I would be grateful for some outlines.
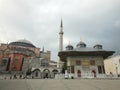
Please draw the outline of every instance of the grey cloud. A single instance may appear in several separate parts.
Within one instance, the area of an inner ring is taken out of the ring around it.
[[[116,51],[119,52],[120,44],[119,40],[120,36],[119,37],[120,31],[120,14],[119,10],[120,6],[120,1],[118,0],[98,0],[100,1],[92,0],[42,0],[1,0],[0,3],[0,41],[4,42],[8,42],[13,41],[18,39],[22,39],[24,38],[29,40],[38,47],[42,48],[44,46],[46,51],[47,50],[51,50],[52,54],[52,59],[58,60],[57,54],[58,50],[58,42],[59,38],[60,22],[61,18],[63,19],[64,33],[64,49],[68,42],[70,41],[74,48],[76,44],[80,41],[80,37],[82,37],[83,41],[90,47],[91,47],[98,42],[99,43],[103,45],[104,49],[111,49]]]

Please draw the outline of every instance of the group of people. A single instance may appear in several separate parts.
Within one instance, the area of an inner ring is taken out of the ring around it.
[[[13,74],[15,75],[11,75],[9,76],[5,75],[3,79],[25,79],[27,77],[21,74],[19,75]]]

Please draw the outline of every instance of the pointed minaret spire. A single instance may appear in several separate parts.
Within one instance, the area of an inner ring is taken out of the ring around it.
[[[63,28],[63,25],[62,20],[61,18],[61,23],[60,27]]]
[[[60,29],[60,30],[59,34],[63,34],[63,23],[61,18]]]

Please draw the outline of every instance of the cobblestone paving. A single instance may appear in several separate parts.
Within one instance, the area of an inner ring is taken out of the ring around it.
[[[68,79],[70,80],[64,79],[24,79],[26,80],[20,79],[22,80],[0,80],[0,90],[120,90],[120,80],[91,80],[75,79]]]

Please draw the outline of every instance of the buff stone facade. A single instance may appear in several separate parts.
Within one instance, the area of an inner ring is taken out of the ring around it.
[[[104,60],[105,70],[106,74],[108,75],[112,74],[113,75],[118,75],[120,78],[120,55],[115,55],[117,56],[110,57]]]
[[[78,77],[82,78],[93,77],[98,77],[103,74],[105,74],[104,61],[106,57],[107,59],[107,57],[112,55],[115,52],[113,51],[107,51],[102,48],[102,45],[98,44],[93,47],[94,48],[88,47],[87,46],[84,42],[80,41],[76,46],[76,47],[75,49],[72,45],[68,44],[70,45],[66,46],[66,50],[59,52],[58,55],[63,62],[66,63],[67,67],[68,74],[78,78]]]

